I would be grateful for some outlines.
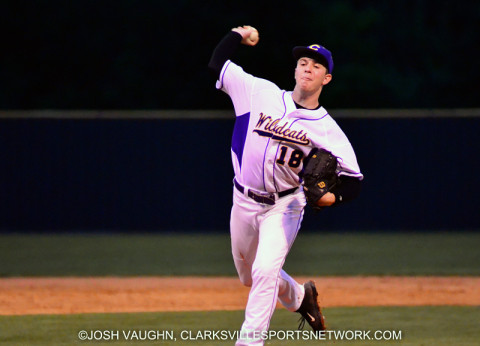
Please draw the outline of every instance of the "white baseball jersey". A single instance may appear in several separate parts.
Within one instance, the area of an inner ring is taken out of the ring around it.
[[[338,158],[339,166],[336,173],[363,179],[354,151],[346,135],[323,107],[314,110],[297,109],[292,98],[292,93],[281,89],[271,82],[248,74],[242,68],[228,60],[223,67],[216,87],[227,93],[232,100],[237,118],[232,139],[232,159],[236,180],[242,185],[261,192],[281,192],[301,185],[299,174],[303,167],[303,160],[313,147],[323,148],[332,152]]]

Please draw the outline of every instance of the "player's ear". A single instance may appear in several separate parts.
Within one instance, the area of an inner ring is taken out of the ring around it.
[[[329,83],[332,79],[333,78],[331,74],[326,74],[324,79],[322,85],[325,85]]]

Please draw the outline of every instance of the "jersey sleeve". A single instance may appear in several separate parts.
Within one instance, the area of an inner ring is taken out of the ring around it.
[[[239,66],[229,60],[223,66],[219,79],[216,84],[216,88],[221,90],[230,96],[234,106],[236,116],[242,115],[250,111],[252,94],[256,83],[257,78],[247,73]]]
[[[358,178],[360,180],[364,179],[360,169],[354,150],[346,135],[334,120],[329,116],[323,124],[324,131],[324,136],[321,136],[322,142],[318,145],[332,152],[332,154],[336,156],[338,160],[337,174]]]
[[[343,175],[357,178],[362,181],[363,175],[360,170],[354,150],[352,146],[343,132],[341,134],[337,134],[337,136],[342,136],[344,140],[336,142],[343,144],[340,146],[332,146],[331,149],[333,155],[337,156],[338,162],[338,166],[337,171],[338,175]]]
[[[338,153],[337,158],[338,156],[338,175],[343,175],[358,178],[359,180],[363,180],[363,175],[360,170],[354,151],[351,145],[339,149],[335,154],[334,150],[334,155]]]

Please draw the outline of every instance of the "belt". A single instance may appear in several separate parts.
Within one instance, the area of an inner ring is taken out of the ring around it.
[[[249,189],[247,189],[247,196],[251,198],[257,202],[270,205],[274,205],[275,203],[275,193],[269,193],[264,195],[260,194],[258,194]],[[278,197],[279,198],[284,197],[295,192],[298,188],[296,187],[277,193]],[[243,194],[245,194],[245,188],[234,179],[234,184],[237,189]]]

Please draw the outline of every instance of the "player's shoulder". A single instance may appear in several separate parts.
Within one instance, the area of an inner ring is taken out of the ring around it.
[[[322,106],[316,109],[314,109],[298,108],[294,106],[295,108],[295,112],[297,117],[313,121],[320,121],[324,123],[327,122],[335,122],[327,110]]]
[[[338,123],[334,117],[326,109],[325,112],[326,113],[323,119],[326,126],[327,127],[335,131],[339,131],[343,132],[343,131]]]
[[[266,92],[278,95],[279,97],[283,94],[283,90],[282,90],[274,83],[266,79],[257,77],[256,80],[255,88],[254,93],[262,93]]]
[[[232,74],[237,75],[237,77],[241,79],[246,77],[254,79],[255,83],[255,88],[258,90],[268,89],[272,90],[281,91],[281,90],[276,84],[271,81],[264,78],[253,75],[247,72],[239,65],[231,61],[227,61],[226,65],[223,69],[229,69]],[[228,67],[227,65],[228,62]]]
[[[318,107],[320,108],[314,110],[304,109],[297,109],[297,117],[305,120],[310,123],[310,127],[322,133],[330,133],[328,134],[336,133],[341,136],[343,135],[343,130],[329,111],[322,106]]]

